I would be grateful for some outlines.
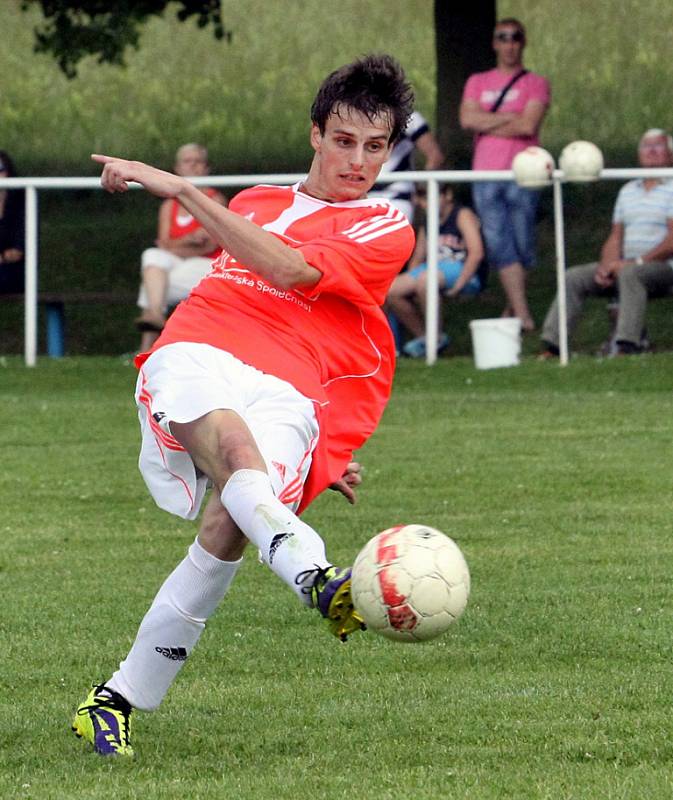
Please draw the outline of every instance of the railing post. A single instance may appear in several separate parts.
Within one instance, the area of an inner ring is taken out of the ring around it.
[[[426,240],[426,262],[427,266],[426,299],[426,328],[425,332],[426,344],[426,365],[433,365],[437,359],[439,308],[438,266],[439,220],[439,192],[438,183],[435,178],[427,178]]]
[[[26,366],[32,367],[36,365],[37,345],[37,262],[38,240],[38,212],[37,189],[33,186],[27,186],[25,192],[25,298],[24,349]]]
[[[557,296],[559,327],[559,364],[565,367],[568,363],[568,340],[566,295],[564,225],[561,177],[554,175],[553,180],[553,196],[556,263]]]

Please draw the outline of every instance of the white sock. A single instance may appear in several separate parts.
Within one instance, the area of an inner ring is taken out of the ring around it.
[[[123,695],[133,707],[148,711],[157,709],[185,661],[198,641],[207,620],[215,610],[227,591],[242,561],[230,562],[222,561],[209,553],[195,540],[190,547],[185,558],[166,579],[140,626],[134,643],[128,655],[106,685]]]
[[[302,591],[303,585],[297,583],[298,575],[329,566],[326,556],[324,543],[320,536],[278,500],[273,491],[269,476],[260,470],[242,469],[232,474],[221,494],[222,503],[245,536],[260,549],[263,561],[306,603],[310,605],[310,597]]]

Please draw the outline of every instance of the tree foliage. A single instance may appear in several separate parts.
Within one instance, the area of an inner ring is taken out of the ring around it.
[[[35,52],[50,53],[68,78],[76,78],[79,62],[86,56],[95,56],[99,62],[124,66],[127,47],[138,48],[142,26],[152,17],[161,16],[172,0],[117,0],[114,4],[104,0],[22,0],[23,11],[35,5],[40,7],[45,21],[35,28]],[[200,28],[211,26],[214,38],[231,40],[231,32],[224,27],[221,16],[221,0],[174,0],[177,16],[181,22],[193,17]]]

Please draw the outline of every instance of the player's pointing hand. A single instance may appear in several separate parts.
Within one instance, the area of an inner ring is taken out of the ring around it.
[[[132,161],[100,154],[92,154],[91,159],[104,165],[101,177],[101,183],[104,189],[111,193],[128,191],[130,182],[140,183],[146,190],[157,196],[165,198],[177,196],[187,183],[184,179],[174,174],[160,170],[138,161]]]

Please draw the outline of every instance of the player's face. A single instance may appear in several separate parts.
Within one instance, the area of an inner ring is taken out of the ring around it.
[[[183,177],[192,177],[208,175],[208,163],[201,150],[196,148],[189,148],[179,152],[175,166],[175,173]]]
[[[638,151],[639,161],[641,167],[667,167],[671,165],[672,159],[672,155],[668,145],[667,135],[653,135],[641,140]]]
[[[502,68],[510,68],[520,66],[522,62],[525,39],[522,32],[515,26],[511,25],[497,26],[494,32],[493,43],[493,48],[496,54],[497,65]]]
[[[306,192],[322,199],[339,202],[363,198],[373,185],[390,152],[389,140],[391,131],[391,124],[388,115],[382,115],[370,120],[360,112],[352,109],[343,109],[338,113],[332,113],[326,122],[324,135],[315,124],[311,131],[311,143],[315,151],[315,155],[308,178],[304,185]]]

